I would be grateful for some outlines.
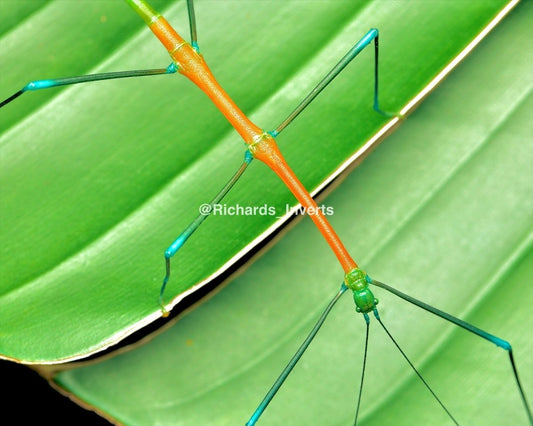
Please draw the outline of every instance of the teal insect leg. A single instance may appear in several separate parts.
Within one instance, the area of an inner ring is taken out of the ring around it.
[[[328,305],[311,331],[287,365],[272,386],[251,417],[246,424],[246,426],[254,426],[260,417],[295,366],[314,338],[323,324],[332,308],[348,288],[343,283],[340,289]]]
[[[402,118],[401,114],[397,114],[384,111],[380,108],[378,96],[379,91],[378,83],[379,85],[378,71],[379,73],[379,34],[377,29],[374,30],[372,30],[366,35],[370,34],[370,32],[374,31],[376,32],[371,35],[375,37],[374,38],[375,53],[374,58],[374,98],[373,107],[375,111],[387,117],[392,117],[396,116]]]
[[[380,324],[388,336],[394,344],[404,358],[428,390],[432,395],[433,397],[443,409],[452,421],[458,426],[459,424],[448,409],[446,407],[433,390],[404,352],[388,330],[385,326],[380,317],[377,311],[378,310],[374,310],[374,314],[377,320]]]
[[[373,310],[378,302],[368,288],[368,284],[365,279],[366,275],[364,272],[356,268],[345,275],[345,279],[338,292],[328,305],[306,338],[272,386],[245,426],[254,426],[260,417],[295,366],[318,332],[333,307],[345,291],[349,289],[353,291],[357,312],[363,313],[368,328],[369,318],[367,313]],[[365,351],[365,360],[366,358],[366,349]]]
[[[0,108],[6,105],[26,92],[51,88],[68,85],[97,81],[115,79],[147,76],[169,74],[177,73],[178,67],[173,63],[166,68],[156,69],[139,70],[112,72],[93,74],[86,75],[53,79],[37,80],[31,82],[15,93],[0,103]]]
[[[253,159],[253,157],[250,151],[246,149],[243,162],[237,171],[221,190],[211,201],[209,204],[210,207],[208,212],[201,212],[173,242],[165,251],[164,255],[165,261],[165,267],[166,273],[160,290],[159,301],[164,316],[168,315],[168,312],[164,309],[163,297],[167,284],[170,278],[170,274],[171,270],[170,265],[170,260],[185,243],[188,239],[211,213],[214,205],[218,204],[237,182]]]
[[[368,313],[363,313],[366,325],[365,343],[364,350],[362,370],[360,383],[357,402],[355,416],[354,425],[358,424],[357,423],[358,417],[361,404],[362,393],[363,387],[366,368],[366,364],[368,349],[369,332],[370,320]]]
[[[192,0],[187,0],[187,4],[189,20],[190,33],[191,37],[191,45],[196,52],[198,53],[200,52],[199,47],[197,40],[197,35],[196,22],[194,8],[194,1]]]
[[[362,50],[374,41],[375,48],[374,75],[374,97],[373,106],[376,111],[381,114],[390,117],[400,115],[382,111],[379,105],[378,94],[378,71],[379,41],[379,33],[377,29],[371,29],[359,40],[331,70],[311,91],[289,115],[276,129],[270,132],[275,137],[297,117],[342,71]]]
[[[511,344],[504,340],[453,316],[397,290],[384,283],[374,280],[367,276],[366,278],[369,283],[384,289],[401,298],[411,303],[464,329],[508,351],[509,357],[515,380],[524,406],[531,424],[533,425],[533,417],[524,391],[520,380],[513,355]]]

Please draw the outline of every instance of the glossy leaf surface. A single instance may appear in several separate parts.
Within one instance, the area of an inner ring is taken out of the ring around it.
[[[532,199],[532,129],[533,87],[530,77],[532,54],[515,41],[531,33],[532,3],[523,4],[464,62],[387,142],[381,145],[323,204],[335,208],[331,220],[363,267],[373,276],[512,342],[525,389],[531,399],[533,377],[530,305],[533,301]],[[273,248],[213,298],[146,345],[102,363],[58,374],[56,381],[84,401],[126,424],[244,424],[340,284],[342,273],[308,218],[304,219]],[[461,424],[503,424],[528,425],[504,351],[376,289],[381,316],[397,339]],[[362,356],[364,322],[346,295],[264,415],[261,425],[307,424],[314,425],[352,424]],[[374,321],[373,325],[361,425],[451,424],[420,384]]]

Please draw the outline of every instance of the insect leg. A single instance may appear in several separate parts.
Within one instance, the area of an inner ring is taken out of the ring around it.
[[[271,132],[272,136],[277,136],[286,127],[313,101],[358,54],[374,41],[375,50],[374,73],[374,98],[373,107],[379,113],[389,117],[398,116],[397,114],[382,111],[379,106],[378,95],[378,71],[379,41],[379,33],[377,29],[371,29],[359,40],[331,70],[311,91],[289,115],[276,129]]]
[[[533,424],[533,417],[519,378],[518,373],[514,359],[511,344],[504,340],[451,315],[421,301],[420,301],[385,284],[367,277],[368,283],[378,286],[415,305],[431,313],[459,326],[480,337],[508,351],[510,361],[516,383],[524,406],[531,424]]]
[[[246,426],[254,426],[262,414],[295,366],[314,338],[323,324],[327,316],[335,304],[348,288],[342,283],[341,288],[330,302],[311,331],[272,386],[247,423]]]
[[[6,105],[26,92],[68,85],[97,81],[124,78],[148,76],[154,75],[171,74],[176,73],[178,67],[173,63],[166,68],[157,69],[137,70],[101,73],[52,79],[40,80],[31,81],[21,89],[0,103],[0,108]]]
[[[246,150],[243,163],[232,177],[215,197],[211,201],[208,205],[210,210],[203,211],[195,218],[167,249],[164,254],[165,260],[165,265],[166,273],[160,290],[159,301],[164,317],[169,315],[164,306],[163,297],[165,289],[170,277],[170,258],[175,255],[178,250],[183,246],[188,239],[211,213],[214,205],[218,204],[231,189],[243,174],[246,169],[253,159],[253,157],[248,149]]]

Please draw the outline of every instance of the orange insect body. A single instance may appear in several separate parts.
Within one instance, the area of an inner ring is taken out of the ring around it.
[[[179,72],[187,77],[199,87],[203,92],[207,94],[217,107],[224,115],[241,136],[247,144],[251,144],[263,133],[262,129],[251,122],[246,116],[237,106],[215,79],[202,56],[191,47],[170,25],[163,17],[159,16],[158,19],[149,26],[153,32],[163,44],[169,52],[170,56],[179,68]]]
[[[310,217],[316,225],[334,252],[342,266],[345,274],[357,267],[356,263],[349,254],[338,236],[312,197],[302,184],[288,165],[282,155],[274,139],[270,134],[264,133],[260,141],[250,146],[250,150],[254,157],[262,161],[270,167],[282,180],[301,204],[307,210]]]
[[[282,180],[306,210],[336,255],[346,274],[358,266],[351,257],[330,224],[309,193],[290,168],[283,157],[273,137],[251,122],[232,100],[215,79],[202,56],[174,30],[166,20],[141,1],[135,0],[127,0],[130,4],[143,19],[169,52],[179,71],[197,85],[211,99],[249,146],[250,151],[254,157],[268,165]]]

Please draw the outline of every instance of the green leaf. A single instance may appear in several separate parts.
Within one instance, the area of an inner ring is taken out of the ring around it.
[[[516,41],[531,36],[532,3],[522,3],[437,90],[386,143],[380,146],[323,204],[334,208],[333,225],[370,275],[510,341],[527,395],[533,396],[532,319],[530,313],[533,296],[532,168],[531,119],[533,84],[530,77],[532,52]],[[343,274],[308,218],[303,218],[279,243],[215,296],[145,345],[101,363],[57,374],[55,383],[118,422],[129,424],[244,424],[339,286]],[[381,317],[415,364],[461,424],[528,424],[505,351],[377,289]],[[306,424],[315,425],[352,424],[363,351],[364,323],[349,296],[344,296],[261,420],[264,425]],[[360,425],[451,424],[447,419],[373,320]]]
[[[27,94],[3,109],[0,163],[2,191],[0,314],[1,331],[0,354],[22,362],[50,363],[82,357],[111,345],[160,316],[157,299],[163,273],[163,250],[197,214],[196,208],[214,194],[240,164],[244,149],[241,141],[206,97],[180,76],[105,82]],[[381,88],[384,109],[397,110],[409,100],[471,40],[505,2],[501,0],[484,2],[334,2],[233,2],[198,3],[200,46],[214,73],[243,110],[268,129],[276,126],[332,65],[371,26],[382,30]],[[68,2],[54,1],[20,19],[20,25],[3,32],[0,56],[9,60],[2,68],[2,92],[6,97],[31,79],[168,65],[168,56],[142,22],[121,2]],[[372,111],[372,50],[367,51],[278,140],[289,163],[308,188],[315,188],[381,127],[386,120]],[[273,216],[235,217],[210,217],[175,261],[168,297],[189,291],[231,264],[277,221]],[[226,200],[229,205],[269,205],[281,212],[295,201],[275,176],[261,164],[256,163]],[[167,6],[165,16],[180,29],[187,26],[185,2],[156,2],[155,7]]]

